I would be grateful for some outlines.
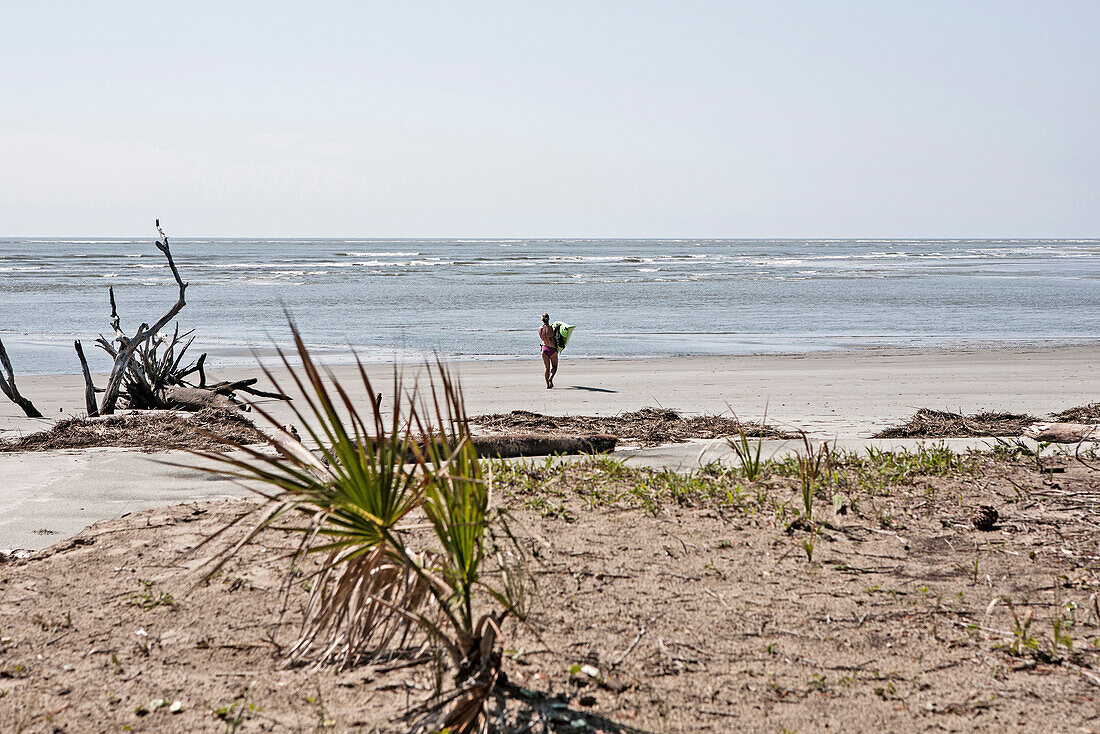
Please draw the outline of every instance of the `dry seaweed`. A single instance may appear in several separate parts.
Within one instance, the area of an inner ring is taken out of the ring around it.
[[[134,448],[149,451],[182,449],[225,450],[225,441],[241,444],[257,443],[263,440],[262,434],[256,429],[250,420],[236,411],[221,409],[206,409],[190,414],[160,411],[126,413],[100,418],[74,418],[61,421],[48,430],[27,435],[14,441],[0,442],[0,452],[44,451],[62,449],[111,447]]]
[[[968,415],[920,408],[906,424],[888,428],[875,434],[872,438],[941,438],[966,437],[1016,436],[1021,434],[1024,428],[1039,420],[1031,415],[1002,412],[984,412]]]
[[[1051,414],[1054,419],[1060,422],[1072,423],[1093,424],[1100,423],[1100,402],[1096,402],[1085,405],[1074,407],[1057,413]]]
[[[576,434],[609,434],[618,436],[620,440],[634,442],[646,447],[667,443],[681,443],[693,438],[714,439],[738,434],[738,422],[735,418],[716,415],[702,415],[686,417],[674,410],[650,407],[639,410],[611,416],[585,416],[581,415],[551,416],[520,410],[505,414],[482,415],[471,418],[471,422],[484,430],[501,433]],[[740,426],[748,437],[791,438],[797,436],[771,426],[763,426],[757,423],[741,422]]]

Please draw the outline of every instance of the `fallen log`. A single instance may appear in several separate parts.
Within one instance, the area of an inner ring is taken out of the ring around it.
[[[258,378],[247,378],[242,380],[232,381],[222,381],[208,385],[199,385],[204,389],[210,390],[222,394],[227,394],[258,383]]]
[[[614,450],[618,437],[610,434],[596,434],[576,436],[561,436],[530,434],[516,434],[514,435],[474,436],[472,441],[479,456],[490,458],[512,458],[516,457],[608,453]]]
[[[609,434],[596,434],[573,436],[534,434],[513,434],[509,435],[471,436],[470,440],[480,458],[507,458],[609,453],[613,451],[619,438]],[[277,448],[285,448],[284,444],[290,434],[283,428],[284,434],[278,441],[273,441]],[[414,452],[410,451],[405,455],[405,460],[411,462],[416,460]],[[417,442],[423,455],[425,447],[425,440],[420,438]],[[444,456],[448,453],[447,449],[440,444],[439,449]],[[371,441],[376,443],[377,439],[372,436]]]
[[[472,436],[471,440],[479,456],[486,458],[513,458],[518,457],[607,453],[613,452],[619,437],[608,434],[595,434],[576,436],[557,436],[537,434],[514,434],[512,435]],[[329,470],[304,447],[292,425],[277,428],[269,437],[269,442],[288,458],[294,458],[323,473]],[[419,443],[422,450],[425,444],[422,438]],[[413,456],[409,455],[406,460],[413,461]],[[371,437],[371,442],[377,442],[377,438]]]
[[[210,385],[205,386],[205,389],[210,390],[225,395],[240,391],[261,397],[271,398],[286,401],[291,401],[290,397],[282,393],[265,391],[252,387],[258,382],[258,378],[253,377],[235,381],[224,381]]]
[[[1075,423],[1039,422],[1031,425],[1024,429],[1023,435],[1036,441],[1058,443],[1078,443],[1083,441],[1100,442],[1100,425],[1081,424]]]
[[[188,411],[196,411],[208,408],[247,409],[247,406],[242,406],[225,395],[206,389],[181,386],[171,386],[164,389],[164,402],[169,409],[176,409]]]

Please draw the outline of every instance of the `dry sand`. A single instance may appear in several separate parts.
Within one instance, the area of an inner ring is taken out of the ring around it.
[[[537,549],[541,636],[509,627],[517,651],[505,666],[513,683],[546,693],[535,713],[557,719],[553,731],[676,732],[748,730],[943,731],[1099,731],[1096,649],[1100,651],[1094,472],[1064,458],[1057,474],[1027,458],[1001,464],[987,458],[981,468],[947,478],[921,477],[885,491],[853,484],[848,497],[864,509],[832,517],[811,564],[800,553],[801,535],[765,510],[795,496],[789,484],[766,479],[735,504],[679,498],[649,512],[612,502],[593,505],[585,482],[575,491],[529,495],[528,482],[501,491]],[[0,455],[0,547],[52,548],[26,561],[7,559],[0,575],[0,731],[226,731],[239,714],[240,731],[400,731],[389,721],[427,694],[428,666],[363,667],[339,674],[278,669],[277,647],[292,641],[304,591],[295,585],[285,617],[278,583],[288,539],[277,532],[247,551],[212,584],[193,591],[179,554],[241,510],[243,502],[185,504],[243,494],[246,490],[171,463],[196,463],[188,454],[102,449]],[[610,414],[656,404],[690,413],[735,410],[742,418],[783,422],[854,448],[884,426],[903,422],[917,407],[1045,413],[1096,401],[1096,348],[902,351],[662,360],[566,360],[554,392],[544,390],[536,361],[458,364],[471,414],[525,410],[553,414]],[[82,411],[81,382],[76,376],[24,377],[19,386],[51,417]],[[682,468],[723,456],[719,442],[627,450],[632,462]],[[1038,651],[1013,654],[1012,618],[1002,596],[1035,613]],[[1072,604],[1074,651],[1050,656],[1050,621]],[[0,403],[0,436],[45,429],[52,421],[22,419],[13,405]],[[967,521],[975,505],[999,506],[1003,520],[992,533],[978,533]],[[613,686],[578,680],[568,670],[583,662],[597,665]],[[392,399],[391,368],[370,367],[385,401]],[[155,698],[182,702],[177,715],[149,705]],[[286,405],[267,403],[280,417],[291,420]],[[765,455],[783,446],[769,441]]]
[[[550,481],[541,467],[498,478],[499,498],[511,511],[539,584],[532,617],[540,633],[510,622],[505,626],[508,681],[531,692],[511,695],[513,719],[539,717],[550,723],[493,730],[642,734],[745,731],[776,732],[1095,732],[1100,731],[1100,573],[1095,511],[1097,474],[1071,459],[994,459],[986,455],[945,476],[918,471],[894,481],[875,472],[844,483],[845,511],[837,514],[827,501],[815,513],[823,525],[809,563],[802,545],[810,536],[781,507],[799,503],[795,477],[771,476],[757,483],[729,475],[671,493],[636,476],[569,463]],[[241,511],[244,501],[160,508],[98,525],[30,560],[0,563],[0,731],[271,732],[404,732],[394,719],[430,695],[432,666],[399,661],[335,672],[278,666],[299,628],[309,575],[290,585],[285,614],[280,580],[297,539],[280,531],[265,533],[207,584],[189,591],[199,559],[180,556]],[[988,532],[977,531],[968,521],[974,506],[989,503],[1000,508],[1001,520]],[[1004,600],[1035,621],[1022,636],[1015,635],[1013,613]],[[1073,648],[1052,642],[1053,619],[1060,619]],[[599,679],[569,672],[582,664],[596,667]]]
[[[975,349],[943,351],[877,350],[772,356],[741,356],[635,360],[563,358],[555,390],[543,388],[540,360],[457,362],[470,414],[499,413],[519,409],[549,414],[612,414],[654,405],[690,412],[718,413],[732,408],[741,418],[759,420],[767,407],[768,422],[805,429],[818,438],[838,438],[852,446],[884,427],[905,421],[919,406],[973,413],[985,409],[1043,414],[1097,400],[1099,348],[1079,346],[1052,348]],[[151,456],[134,451],[105,450],[0,455],[0,548],[44,548],[93,522],[140,509],[174,503],[242,495],[243,489],[156,461],[192,461],[186,454]],[[80,375],[21,376],[19,386],[50,419],[26,419],[14,404],[0,401],[0,439],[48,428],[55,419],[83,412],[83,387]],[[626,452],[637,463],[684,468],[724,456],[721,444],[688,444]],[[392,366],[370,365],[367,370],[384,400],[392,399]],[[282,420],[295,421],[286,405],[272,402],[264,404]],[[334,373],[350,385],[357,381],[351,366],[334,366]],[[246,376],[249,370],[235,370],[212,379]],[[352,395],[363,400],[366,392],[359,389]]]

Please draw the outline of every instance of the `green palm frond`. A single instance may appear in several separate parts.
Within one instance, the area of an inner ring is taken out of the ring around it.
[[[428,731],[435,722],[455,733],[486,731],[489,702],[501,671],[501,623],[509,614],[523,615],[528,581],[521,548],[501,516],[492,510],[491,477],[486,478],[472,441],[459,381],[440,360],[427,367],[427,386],[407,388],[395,369],[392,408],[385,414],[375,400],[365,412],[333,375],[318,368],[294,324],[290,323],[300,368],[279,348],[277,354],[301,400],[290,407],[312,450],[281,428],[274,417],[255,404],[255,413],[275,427],[268,439],[276,453],[243,446],[236,453],[195,452],[215,463],[205,471],[246,484],[264,498],[259,509],[240,517],[204,542],[204,548],[249,519],[253,523],[242,537],[217,551],[207,567],[207,578],[260,532],[276,524],[302,534],[296,557],[320,556],[298,640],[289,648],[287,663],[342,666],[393,654],[434,639],[446,650],[455,669],[455,690],[422,706],[414,730]],[[377,394],[362,364],[357,360],[358,380],[368,396]],[[416,530],[430,530],[436,548],[413,547],[424,539]],[[261,367],[280,393],[287,393],[276,374]],[[290,516],[303,520],[287,527]]]

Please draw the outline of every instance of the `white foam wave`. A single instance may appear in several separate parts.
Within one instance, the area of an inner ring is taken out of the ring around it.
[[[337,256],[364,257],[416,257],[422,253],[415,251],[379,251],[375,252],[371,251],[349,251],[336,253]]]

